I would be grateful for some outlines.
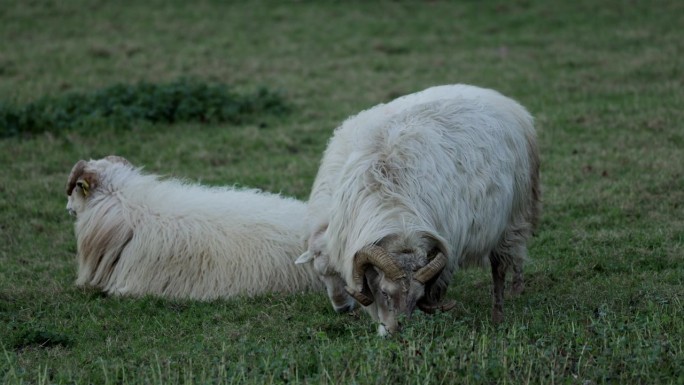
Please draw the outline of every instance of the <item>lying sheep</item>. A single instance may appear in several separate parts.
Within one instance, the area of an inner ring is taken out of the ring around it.
[[[349,119],[337,128],[325,152],[309,201],[309,250],[298,259],[298,263],[312,262],[326,284],[330,298],[337,310],[350,309],[350,296],[344,295],[345,290],[380,323],[379,334],[399,330],[398,316],[410,317],[416,306],[428,312],[449,307],[440,303],[456,269],[487,263],[491,266],[494,286],[492,316],[495,323],[503,320],[503,293],[506,270],[514,269],[514,292],[522,291],[522,266],[527,254],[526,244],[539,215],[539,160],[532,117],[521,105],[494,91],[466,85],[448,85],[428,89],[367,110]]]
[[[186,298],[204,300],[270,292],[297,292],[320,287],[320,281],[312,269],[297,269],[292,261],[303,252],[302,237],[305,232],[305,204],[296,200],[254,190],[200,186],[173,179],[161,180],[158,176],[145,174],[122,157],[109,156],[103,159],[77,162],[70,173],[66,187],[68,212],[76,215],[75,229],[79,263],[77,285],[95,287],[109,294],[140,296],[149,294],[171,298]]]

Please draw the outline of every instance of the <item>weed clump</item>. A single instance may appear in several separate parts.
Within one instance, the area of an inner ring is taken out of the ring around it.
[[[65,130],[106,125],[119,128],[128,129],[136,122],[144,121],[152,123],[171,124],[179,122],[220,123],[241,124],[259,114],[282,114],[288,111],[287,105],[279,93],[263,88],[255,92],[242,94],[232,91],[228,86],[220,84],[214,85],[188,80],[181,80],[166,84],[140,83],[133,85],[118,84],[92,93],[72,93],[59,96],[45,97],[23,106],[17,106],[0,102],[0,137],[24,136],[47,132],[57,133]]]
[[[43,330],[27,330],[17,338],[13,345],[14,349],[19,350],[30,346],[34,346],[40,348],[48,348],[57,346],[68,347],[73,345],[72,339],[65,335]]]

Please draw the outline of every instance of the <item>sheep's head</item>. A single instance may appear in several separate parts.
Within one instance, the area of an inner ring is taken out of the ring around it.
[[[355,299],[349,295],[345,289],[345,283],[338,272],[331,268],[329,261],[329,255],[326,251],[325,231],[328,225],[323,225],[308,239],[308,250],[299,257],[294,263],[298,264],[313,263],[314,270],[318,275],[321,281],[325,284],[328,296],[335,311],[341,313],[351,311],[355,305]]]
[[[97,189],[100,183],[100,171],[109,164],[120,163],[131,166],[130,162],[119,156],[112,155],[96,161],[92,160],[91,161],[79,160],[73,167],[68,178],[66,186],[66,192],[68,199],[66,208],[71,215],[76,215],[84,210],[87,200]]]
[[[370,314],[381,323],[378,331],[381,336],[400,330],[400,318],[410,318],[416,307],[430,314],[438,309],[446,311],[454,305],[436,305],[427,300],[426,295],[427,290],[437,279],[447,264],[446,249],[441,241],[431,235],[422,235],[413,240],[402,239],[394,236],[387,237],[379,242],[364,247],[355,254],[352,274],[353,286],[346,287],[347,292],[363,305]]]

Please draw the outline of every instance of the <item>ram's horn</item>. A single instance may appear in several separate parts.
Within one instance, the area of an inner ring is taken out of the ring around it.
[[[445,303],[435,305],[419,302],[417,305],[420,310],[428,314],[434,314],[437,310],[444,312],[448,311],[454,308],[458,304],[454,301],[450,301]]]
[[[414,279],[423,284],[425,284],[432,279],[441,273],[446,266],[447,262],[447,258],[445,256],[442,252],[438,252],[434,258],[426,265],[418,270],[414,275]]]
[[[354,298],[358,302],[363,306],[367,306],[371,305],[374,301],[372,294],[369,289],[367,284],[365,283],[365,279],[362,278],[363,281],[361,285],[362,287],[361,292],[355,289],[345,285],[346,292]]]
[[[69,197],[76,186],[79,178],[80,178],[84,171],[87,164],[85,160],[79,160],[73,167],[68,178],[66,186],[66,193]]]
[[[388,279],[395,281],[405,277],[403,270],[397,264],[389,253],[381,247],[376,245],[366,245],[355,254],[352,278],[354,283],[355,288],[346,287],[347,292],[355,298],[361,305],[367,306],[373,303],[373,296],[368,285],[365,281],[365,275],[366,269],[372,265],[376,267],[382,271]]]
[[[367,245],[357,252],[354,258],[354,279],[357,284],[359,282],[359,278],[363,277],[366,269],[371,265],[372,265],[380,269],[388,279],[395,281],[405,277],[404,271],[399,266],[393,258],[390,253],[380,246],[374,245]]]

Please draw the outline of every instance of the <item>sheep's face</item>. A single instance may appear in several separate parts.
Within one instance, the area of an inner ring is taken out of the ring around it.
[[[389,237],[373,245],[365,247],[355,254],[354,280],[357,288],[347,287],[347,291],[366,307],[366,311],[376,320],[380,322],[378,333],[384,335],[400,330],[402,321],[410,319],[416,307],[425,310],[427,302],[425,298],[426,286],[433,284],[446,265],[446,258],[442,249],[434,238],[422,237],[403,239],[396,237]]]
[[[79,212],[80,214],[85,208],[85,203],[86,195],[85,191],[82,186],[77,186],[68,197],[66,208],[69,214],[73,216],[77,216]]]
[[[328,296],[335,311],[339,313],[351,311],[355,306],[355,300],[345,291],[345,283],[338,272],[331,268],[329,261],[329,254],[325,251],[327,242],[325,240],[325,230],[328,226],[324,226],[313,234],[308,240],[309,249],[296,260],[296,264],[313,263],[314,270],[318,275],[319,279],[325,284]]]
[[[380,322],[378,333],[382,335],[396,332],[400,329],[402,320],[409,320],[419,300],[425,295],[425,285],[415,280],[412,276],[415,271],[426,265],[428,261],[424,249],[410,249],[402,248],[398,250],[387,249],[404,272],[405,278],[394,279],[377,267],[370,268],[365,273],[376,303],[375,309],[368,309],[377,312],[376,316],[371,315]]]
[[[81,160],[75,164],[70,173],[66,186],[66,191],[68,198],[66,209],[71,215],[76,216],[84,210],[86,205],[86,200],[96,188],[98,184],[97,172],[92,167],[93,161],[88,162]]]

